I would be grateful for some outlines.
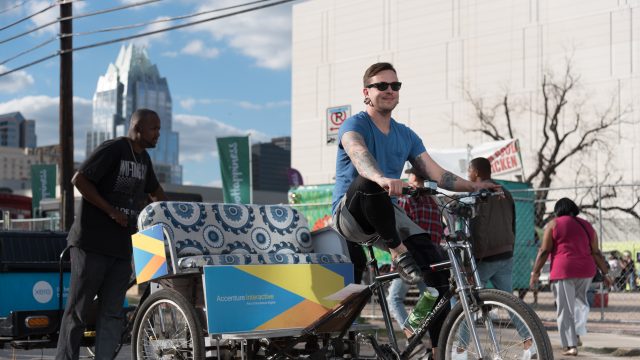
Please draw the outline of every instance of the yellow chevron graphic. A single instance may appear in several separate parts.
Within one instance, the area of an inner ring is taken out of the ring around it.
[[[337,302],[324,300],[324,298],[338,291],[344,287],[344,277],[318,264],[272,264],[270,265],[239,265],[234,267],[296,294],[316,303],[330,308],[334,306]]]
[[[137,233],[132,236],[132,243],[133,247],[165,258],[166,256],[165,254],[164,241],[156,239],[141,233]]]

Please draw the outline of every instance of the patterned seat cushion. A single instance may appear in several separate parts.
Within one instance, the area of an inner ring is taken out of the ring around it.
[[[141,213],[138,220],[138,228],[144,229],[157,224],[162,224],[168,234],[170,245],[175,251],[177,263],[199,264],[193,267],[211,263],[218,264],[228,255],[245,258],[244,263],[279,263],[277,259],[285,256],[293,263],[302,263],[307,259],[320,261],[324,255],[318,254],[308,255],[313,252],[313,247],[307,221],[296,209],[282,205],[249,205],[181,202],[159,202],[148,205]],[[179,264],[178,268],[186,268]],[[192,259],[187,261],[182,258]]]
[[[205,255],[191,256],[180,258],[178,262],[178,267],[183,270],[196,268],[200,268],[206,265],[248,265],[271,264],[320,264],[343,263],[351,263],[350,259],[346,256],[339,254],[321,254],[313,253],[305,254],[285,253],[281,254],[273,253],[267,254],[237,254],[215,255]]]

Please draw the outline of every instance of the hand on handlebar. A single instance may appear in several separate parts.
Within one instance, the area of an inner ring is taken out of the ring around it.
[[[400,179],[395,179],[387,178],[383,177],[378,183],[383,189],[387,190],[390,196],[398,196],[403,194],[403,188],[406,184]]]

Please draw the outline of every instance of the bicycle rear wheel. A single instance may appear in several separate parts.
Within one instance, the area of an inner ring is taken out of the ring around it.
[[[184,297],[174,290],[163,289],[154,293],[142,304],[134,323],[131,345],[133,360],[154,359],[204,359],[205,352],[203,331],[193,306],[186,301]]]
[[[477,309],[472,309],[472,316],[480,344],[486,359],[553,359],[553,353],[547,333],[536,313],[520,300],[511,294],[499,290],[484,289],[477,293],[478,305]],[[473,360],[480,357],[471,338],[469,327],[464,315],[462,304],[458,302],[446,318],[439,338],[438,359],[456,360],[461,359]],[[496,347],[492,339],[495,339]]]

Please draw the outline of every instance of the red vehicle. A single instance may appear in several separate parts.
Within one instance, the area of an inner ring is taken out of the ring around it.
[[[31,211],[32,207],[32,201],[31,197],[7,193],[0,193],[0,212],[9,211],[11,219],[24,219],[32,217]]]

